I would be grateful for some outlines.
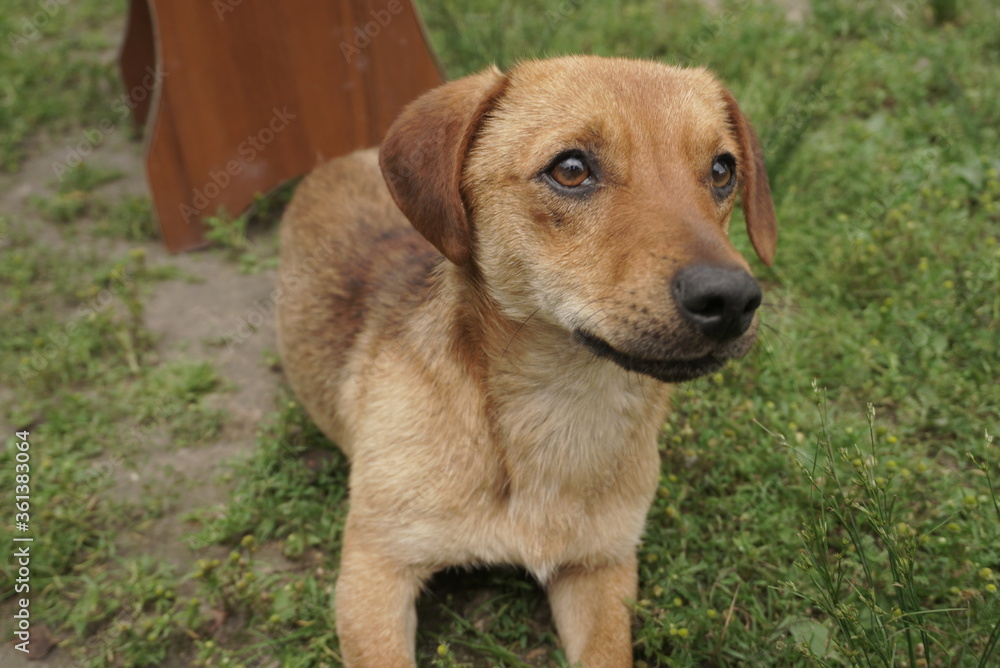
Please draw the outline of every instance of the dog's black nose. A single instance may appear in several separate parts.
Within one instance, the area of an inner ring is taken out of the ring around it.
[[[715,340],[733,339],[746,332],[750,325],[755,311],[760,306],[762,293],[759,283],[743,269],[729,268],[707,265],[694,265],[680,270],[673,283],[673,291],[678,305],[684,316],[699,328],[706,337]]]

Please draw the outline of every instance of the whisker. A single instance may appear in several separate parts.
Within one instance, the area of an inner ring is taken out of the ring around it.
[[[777,338],[782,339],[784,334],[775,326],[765,322],[761,322],[760,326],[767,329],[770,332],[774,334]]]
[[[603,309],[602,309],[594,314],[595,315],[604,314],[594,325],[595,328],[599,328],[602,324],[608,320],[613,317],[613,314],[605,314]]]
[[[767,335],[769,332],[762,332],[760,334],[760,340],[761,346],[756,349],[761,350],[772,362],[777,359],[774,349]],[[774,334],[776,338],[781,339],[781,333],[775,328],[769,325],[765,325],[770,332]]]
[[[539,311],[541,307],[539,305],[528,317],[518,328],[512,336],[501,353],[501,357],[505,356],[506,353],[510,345],[516,337],[518,333],[522,330],[529,320]]]
[[[581,306],[574,315],[578,317],[581,312],[589,307],[604,301],[613,301],[613,297],[599,297]],[[593,318],[598,313],[603,312],[602,308],[597,311],[587,316],[582,325],[585,326],[589,320]]]

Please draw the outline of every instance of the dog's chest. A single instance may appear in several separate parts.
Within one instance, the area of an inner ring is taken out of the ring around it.
[[[589,354],[582,359],[518,359],[517,373],[492,377],[489,393],[479,394],[481,386],[467,385],[462,392],[420,394],[423,419],[402,430],[396,420],[371,421],[362,439],[369,446],[356,454],[352,464],[352,514],[356,522],[372,523],[372,534],[382,537],[387,553],[402,554],[432,569],[475,563],[522,564],[543,581],[561,564],[599,564],[629,558],[639,540],[660,469],[656,437],[667,399],[667,386],[626,374]],[[387,383],[378,395],[369,394],[370,405],[406,406],[419,396]]]
[[[606,374],[591,363],[576,369],[573,365],[547,365],[551,375],[527,379],[520,387],[510,386],[498,409],[498,423],[505,453],[508,495],[497,519],[496,545],[490,546],[488,538],[481,547],[506,550],[505,560],[523,564],[543,580],[559,563],[596,563],[608,559],[620,559],[632,553],[640,536],[659,470],[655,439],[662,406],[660,386],[651,386],[616,373]]]
[[[648,504],[644,498],[630,500],[618,499],[602,504],[600,500],[587,498],[577,495],[565,495],[543,500],[526,496],[510,500],[505,517],[497,523],[503,529],[498,536],[500,540],[493,544],[487,543],[482,546],[485,554],[496,551],[490,560],[523,565],[543,583],[562,564],[596,565],[611,561],[618,561],[633,553],[641,535]]]

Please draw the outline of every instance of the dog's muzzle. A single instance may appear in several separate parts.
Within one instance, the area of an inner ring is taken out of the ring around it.
[[[755,312],[760,305],[762,293],[759,283],[744,269],[699,264],[684,268],[674,277],[672,289],[677,308],[681,315],[705,341],[710,342],[711,353],[692,358],[659,359],[641,356],[618,349],[597,335],[580,329],[573,331],[574,339],[599,357],[611,360],[624,369],[647,375],[664,382],[676,383],[695,379],[721,369],[729,359],[744,355],[752,344],[752,338],[740,340],[752,325]]]

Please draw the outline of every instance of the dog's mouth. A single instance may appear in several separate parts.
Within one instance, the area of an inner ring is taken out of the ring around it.
[[[599,357],[609,359],[628,371],[634,371],[668,383],[677,383],[692,380],[721,369],[728,359],[711,354],[696,358],[679,360],[657,360],[637,357],[617,350],[604,340],[577,328],[574,332],[574,338],[584,345]]]

